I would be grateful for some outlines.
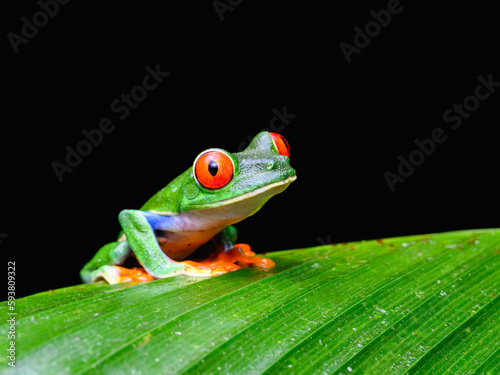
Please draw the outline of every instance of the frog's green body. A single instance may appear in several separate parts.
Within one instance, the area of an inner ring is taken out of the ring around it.
[[[202,245],[213,239],[226,251],[232,249],[236,238],[236,230],[232,225],[257,212],[271,196],[282,192],[296,177],[295,170],[289,165],[289,157],[280,152],[274,133],[260,132],[243,152],[231,154],[221,149],[210,149],[201,154],[195,161],[195,165],[177,177],[145,203],[141,210],[123,210],[119,215],[119,221],[123,230],[117,241],[103,246],[89,263],[81,271],[82,280],[89,283],[102,277],[112,284],[120,281],[115,266],[123,264],[132,252],[151,278],[162,278],[181,274],[201,276],[211,276],[211,271],[197,268],[181,261],[190,255]],[[218,184],[221,180],[214,180],[223,172],[224,162],[231,173],[229,181],[219,188],[208,188],[200,182],[203,173]],[[207,167],[199,161],[200,156],[214,153],[220,166],[214,165],[212,160],[207,160]],[[209,168],[210,175],[201,168]]]

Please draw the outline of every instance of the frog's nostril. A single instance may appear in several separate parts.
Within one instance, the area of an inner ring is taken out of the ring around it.
[[[274,169],[275,167],[275,162],[273,161],[271,161],[267,164],[266,169],[269,171]]]

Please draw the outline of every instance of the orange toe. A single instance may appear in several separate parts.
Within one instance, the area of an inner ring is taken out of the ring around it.
[[[253,252],[248,244],[240,243],[234,245],[234,248],[238,248],[242,250],[244,254],[244,256],[237,257],[236,262],[237,262],[245,267],[252,264],[256,266],[266,268],[270,268],[275,266],[275,262],[273,260],[266,258],[257,257],[255,253]]]
[[[257,257],[248,244],[235,244],[231,250],[221,252],[215,256],[201,261],[187,261],[181,262],[200,269],[207,269],[211,270],[211,275],[214,276],[234,271],[252,265],[265,268],[270,268],[275,266],[275,262],[270,259]]]
[[[139,267],[135,267],[131,269],[126,268],[117,266],[114,266],[117,271],[118,271],[119,275],[119,283],[132,282],[136,282],[140,283],[149,282],[154,280],[144,269]]]
[[[255,256],[255,254],[251,249],[250,245],[243,243],[237,243],[239,244],[234,244],[233,248],[240,248],[243,252],[246,257],[250,257]]]

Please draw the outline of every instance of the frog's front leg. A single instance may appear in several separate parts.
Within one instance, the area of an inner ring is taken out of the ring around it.
[[[129,279],[134,279],[138,281],[151,281],[152,279],[148,275],[136,270],[130,270],[120,267],[130,255],[131,249],[126,241],[120,241],[118,242],[113,242],[102,246],[92,259],[86,264],[80,272],[81,279],[86,283],[90,283],[103,278],[110,284],[114,284],[126,281]]]
[[[146,211],[132,210],[122,210],[119,215],[119,221],[123,229],[129,244],[139,262],[150,276],[156,279],[178,275],[199,276],[212,276],[213,274],[210,270],[200,269],[183,262],[178,262],[171,259],[162,251],[157,241],[154,230],[167,230],[171,229],[172,221],[171,217],[157,214]]]

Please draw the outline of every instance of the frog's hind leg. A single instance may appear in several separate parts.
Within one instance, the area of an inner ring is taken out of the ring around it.
[[[113,242],[103,246],[90,261],[84,267],[80,272],[80,276],[85,283],[90,283],[97,280],[102,279],[106,280],[110,284],[115,284],[130,281],[137,281],[142,282],[151,281],[152,279],[147,273],[138,269],[129,269],[120,267],[131,254],[131,249],[127,241]]]
[[[218,250],[214,255],[201,261],[186,261],[182,262],[200,269],[210,269],[213,275],[219,275],[253,265],[264,268],[269,268],[274,267],[275,263],[270,259],[254,256],[257,255],[253,252],[248,244],[240,243],[235,243],[237,239],[237,229],[233,226],[228,226],[217,235],[213,240]]]

